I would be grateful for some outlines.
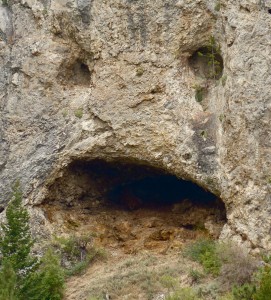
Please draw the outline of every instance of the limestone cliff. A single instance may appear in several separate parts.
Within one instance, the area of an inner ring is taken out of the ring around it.
[[[90,161],[94,159],[125,162],[155,167],[184,179],[193,181],[221,198],[226,205],[227,221],[220,238],[234,238],[245,243],[248,247],[271,249],[270,229],[271,197],[271,132],[270,128],[271,106],[270,77],[271,55],[270,39],[271,29],[270,2],[261,0],[158,0],[154,1],[140,0],[3,0],[0,9],[0,101],[1,105],[0,132],[0,184],[1,202],[5,202],[11,184],[15,178],[20,178],[27,203],[31,205],[42,203],[55,183],[75,160]],[[216,45],[220,47],[218,60],[221,68],[219,76],[204,76],[195,56],[198,50],[210,46],[210,37],[214,37]],[[200,99],[194,95],[202,92]]]

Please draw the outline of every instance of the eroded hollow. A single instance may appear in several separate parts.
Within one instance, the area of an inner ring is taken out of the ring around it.
[[[224,66],[223,63],[223,59],[220,53],[220,50],[214,45],[208,45],[210,46],[205,46],[198,49],[191,55],[188,61],[191,68],[196,76],[203,78],[216,80],[221,78],[223,71]]]
[[[53,183],[43,205],[47,219],[58,228],[68,231],[98,232],[97,242],[105,247],[122,248],[129,253],[144,249],[159,251],[180,246],[188,239],[193,239],[202,235],[210,235],[217,238],[226,220],[226,213],[224,203],[216,196],[204,190],[192,182],[182,180],[160,169],[144,165],[120,161],[106,162],[101,160],[85,161],[78,161],[72,163],[63,172],[63,176]]]
[[[61,67],[60,74],[59,72],[58,78],[60,81],[60,83],[65,85],[69,84],[74,85],[89,86],[91,78],[91,74],[90,70],[88,66],[83,60],[79,59],[78,59],[71,64],[67,63],[69,64],[64,63]]]

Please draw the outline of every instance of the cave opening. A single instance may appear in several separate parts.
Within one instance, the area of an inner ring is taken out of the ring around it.
[[[46,209],[46,215],[50,222],[56,223],[62,221],[57,227],[63,227],[66,223],[67,230],[87,232],[100,232],[102,237],[98,242],[103,245],[118,247],[122,245],[130,253],[138,244],[145,249],[155,249],[163,247],[168,248],[163,244],[173,240],[171,235],[175,235],[174,241],[193,239],[201,235],[210,235],[217,239],[226,221],[226,211],[223,200],[192,182],[181,179],[159,168],[136,162],[94,160],[88,161],[78,160],[71,163],[63,172],[62,177],[55,180],[50,187],[48,194],[43,204]]]

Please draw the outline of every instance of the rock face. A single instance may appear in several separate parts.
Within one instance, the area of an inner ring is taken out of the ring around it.
[[[271,3],[253,0],[196,0],[73,0],[69,1],[57,0],[4,0],[0,9],[0,101],[1,105],[0,134],[0,183],[1,201],[5,204],[12,182],[20,177],[27,203],[31,205],[42,203],[54,185],[72,162],[93,160],[116,161],[152,166],[179,177],[196,183],[220,197],[226,205],[228,221],[221,234],[221,238],[234,238],[252,248],[271,249],[270,227],[271,201],[271,132],[270,128],[271,108],[270,76],[271,56],[270,38],[271,28],[271,16],[268,10]],[[206,76],[192,59],[203,46],[219,52],[220,76]],[[209,42],[213,35],[215,46]]]

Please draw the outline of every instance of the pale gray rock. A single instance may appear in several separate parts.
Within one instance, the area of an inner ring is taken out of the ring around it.
[[[221,0],[219,9],[215,0],[136,0],[72,0],[68,1],[58,0],[8,0],[8,6],[0,6],[0,184],[1,202],[6,203],[12,182],[18,177],[21,181],[26,201],[30,205],[41,203],[45,198],[52,183],[61,177],[68,164],[77,159],[129,160],[144,163],[161,168],[182,178],[191,180],[219,196],[226,203],[228,221],[221,234],[222,239],[235,239],[251,248],[271,249],[271,195],[271,132],[270,128],[271,106],[270,74],[271,58],[271,16],[268,10],[271,5],[268,1],[244,0]],[[222,77],[218,80],[207,80],[197,75],[189,63],[189,59],[196,50],[208,44],[211,35],[220,44],[224,67]],[[204,85],[207,92],[201,104],[195,100],[195,89],[197,85]]]

